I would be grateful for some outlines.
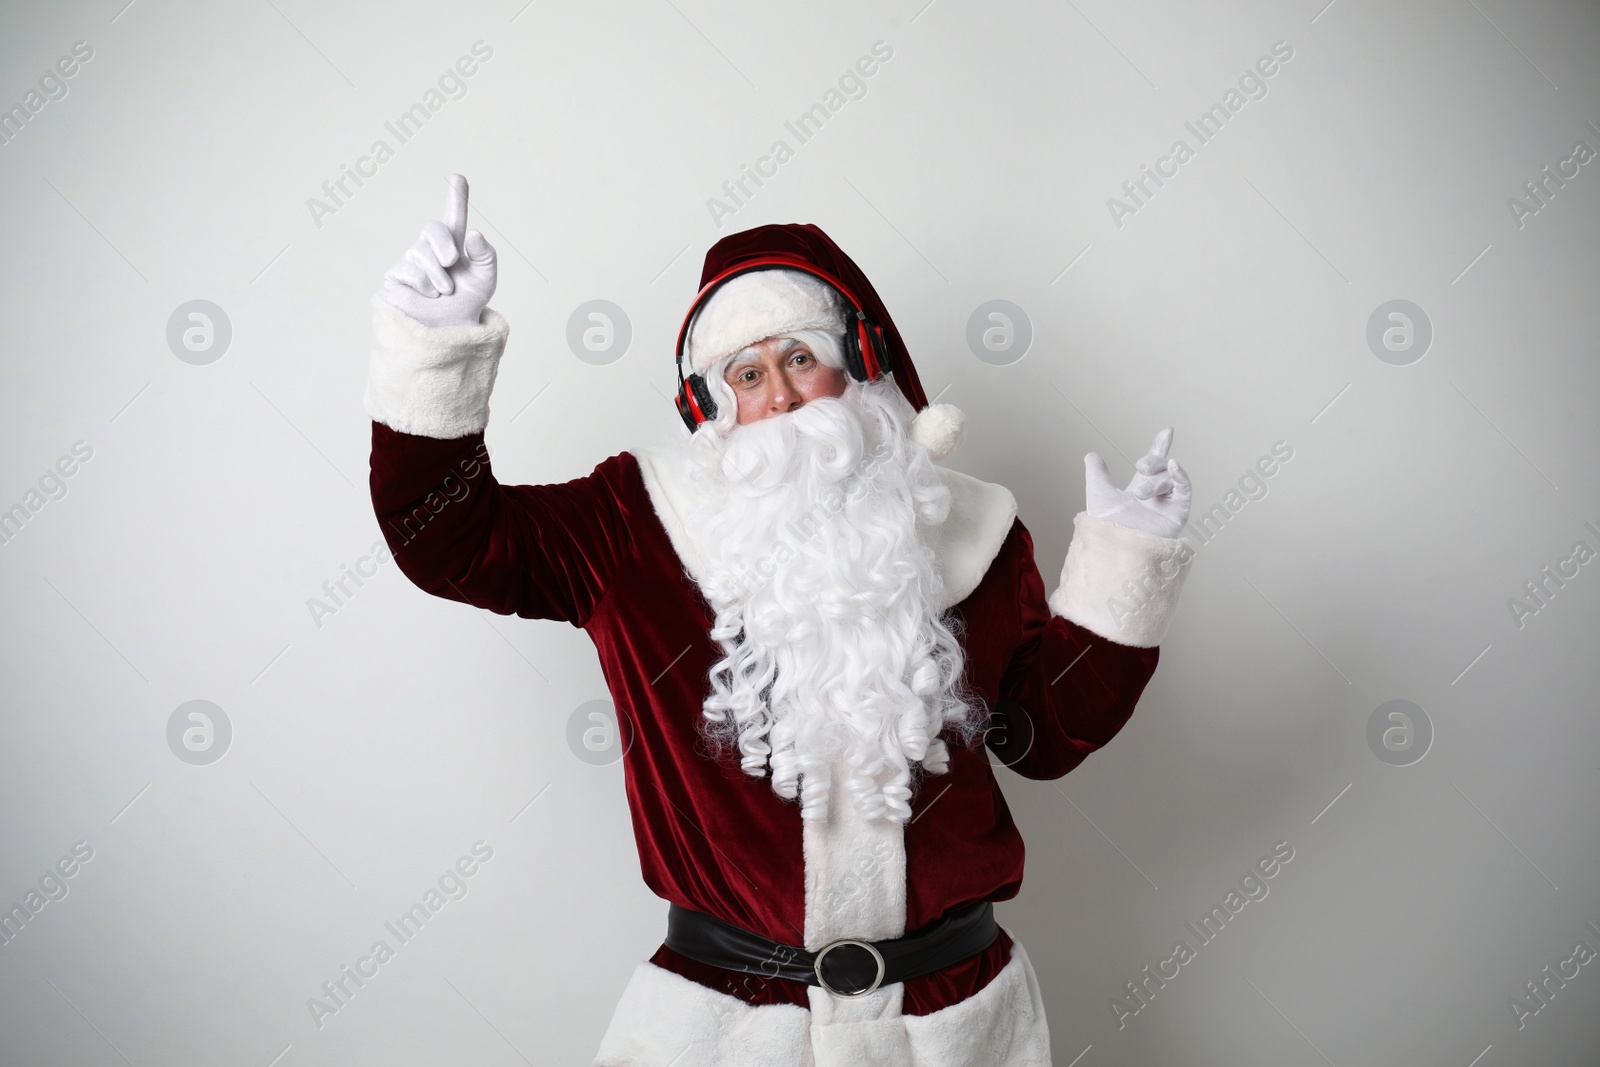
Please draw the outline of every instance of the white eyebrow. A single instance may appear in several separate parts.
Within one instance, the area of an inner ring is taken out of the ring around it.
[[[730,365],[735,362],[760,359],[760,355],[754,346],[749,346],[734,355],[730,361]],[[785,337],[780,339],[779,352],[784,353],[796,346],[806,344],[801,338]]]

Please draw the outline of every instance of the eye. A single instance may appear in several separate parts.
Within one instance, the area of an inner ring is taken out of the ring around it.
[[[803,366],[813,361],[814,357],[808,352],[804,350],[799,350],[791,358],[796,365]]]

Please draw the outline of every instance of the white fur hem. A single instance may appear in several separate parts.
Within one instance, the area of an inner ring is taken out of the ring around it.
[[[1080,512],[1074,519],[1074,534],[1063,566],[1061,583],[1048,600],[1051,611],[1109,640],[1134,647],[1156,647],[1162,640],[1178,605],[1178,598],[1195,553],[1183,539],[1155,536]]]
[[[875,1011],[863,1012],[858,1001],[836,1000],[818,986],[807,989],[813,1011],[793,1005],[751,1005],[645,961],[638,964],[614,1012],[591,1067],[823,1067],[1050,1067],[1049,1036],[1044,1004],[1034,969],[1021,943],[1013,938],[1012,957],[988,985],[967,999],[924,1016],[901,1015],[902,983],[895,983],[862,1000],[877,1000]]]
[[[489,400],[510,327],[499,313],[487,307],[478,326],[426,327],[390,304],[379,294],[372,296],[373,334],[368,380],[362,402],[370,417],[400,432],[439,439],[457,438],[485,429],[489,415]]]

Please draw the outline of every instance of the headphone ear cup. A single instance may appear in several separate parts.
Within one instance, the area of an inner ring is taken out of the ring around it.
[[[710,421],[716,417],[718,410],[717,405],[711,395],[709,388],[703,376],[697,373],[688,376],[686,383],[705,418],[701,421]]]
[[[858,319],[850,328],[845,330],[842,347],[842,354],[846,369],[852,379],[858,381],[869,381],[869,369],[865,361],[861,345],[862,336],[864,329]]]
[[[874,324],[870,326],[863,324],[863,332],[867,334],[866,350],[863,355],[866,369],[870,381],[879,377],[887,370],[886,350],[882,328]]]

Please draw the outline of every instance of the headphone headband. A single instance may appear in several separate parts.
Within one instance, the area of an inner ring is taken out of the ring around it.
[[[692,433],[701,423],[715,417],[717,409],[701,374],[691,372],[686,379],[683,369],[683,356],[691,324],[712,293],[729,280],[740,275],[766,269],[792,269],[817,277],[838,291],[851,306],[856,329],[855,344],[851,346],[852,332],[846,325],[845,359],[850,373],[859,380],[871,380],[889,368],[881,328],[872,321],[862,303],[848,285],[829,272],[802,258],[782,253],[769,253],[748,258],[718,273],[701,288],[684,319],[678,335],[675,354],[678,382],[677,409]]]

